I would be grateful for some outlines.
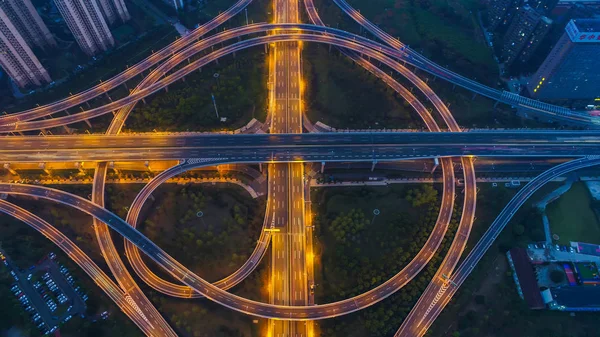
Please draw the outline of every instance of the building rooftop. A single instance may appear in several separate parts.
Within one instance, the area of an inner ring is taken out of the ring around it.
[[[583,310],[596,308],[600,308],[600,287],[594,286],[565,286],[563,287],[550,289],[555,301],[560,305],[564,306],[571,309],[577,309]]]
[[[537,309],[546,308],[538,286],[533,267],[525,249],[521,248],[514,248],[509,251],[512,259],[519,283],[523,292],[523,296],[528,305],[532,309]]]
[[[575,19],[573,20],[578,29],[580,33],[587,32],[600,32],[600,19]]]

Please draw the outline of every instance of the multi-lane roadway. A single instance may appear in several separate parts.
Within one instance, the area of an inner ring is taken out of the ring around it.
[[[153,287],[170,295],[182,297],[197,297],[204,295],[219,303],[239,311],[265,317],[292,320],[320,319],[349,313],[376,303],[400,288],[425,266],[441,242],[450,216],[453,200],[446,191],[453,191],[454,180],[449,156],[462,156],[465,178],[465,201],[463,216],[449,253],[415,309],[399,333],[422,334],[453,294],[442,275],[451,275],[465,245],[473,219],[475,200],[475,179],[471,156],[535,156],[574,157],[600,154],[598,132],[581,132],[573,135],[559,132],[500,132],[462,133],[447,108],[427,85],[397,61],[403,61],[490,98],[589,124],[595,122],[586,116],[489,88],[448,71],[409,49],[367,21],[342,0],[335,0],[341,8],[392,47],[384,46],[358,36],[330,28],[307,25],[265,24],[251,25],[218,34],[185,48],[196,39],[242,9],[249,1],[241,0],[226,12],[166,49],[172,55],[137,86],[129,96],[104,106],[73,115],[40,121],[32,120],[81,104],[122,84],[169,55],[163,50],[99,86],[52,104],[0,118],[0,132],[35,130],[69,124],[120,109],[106,134],[116,134],[136,102],[180,79],[202,66],[232,52],[266,43],[281,42],[275,49],[274,94],[271,131],[275,133],[301,133],[300,74],[298,41],[328,43],[350,50],[347,55],[388,84],[405,98],[422,116],[431,130],[440,131],[419,101],[395,80],[352,51],[377,59],[402,74],[431,100],[452,133],[411,134],[393,133],[356,133],[321,135],[265,135],[253,137],[226,135],[221,137],[180,135],[166,136],[149,135],[123,136],[50,137],[38,139],[27,137],[6,137],[0,146],[0,155],[5,162],[99,161],[93,196],[100,206],[66,193],[34,186],[0,184],[0,191],[46,198],[73,206],[108,224],[130,240],[127,247],[134,269]],[[369,292],[344,301],[318,306],[307,306],[307,281],[306,276],[303,177],[301,161],[383,161],[441,156],[444,173],[444,194],[438,222],[425,246],[409,265],[388,281]],[[286,197],[269,196],[265,227],[280,218],[286,234],[280,241],[274,240],[273,252],[281,257],[279,263],[273,262],[274,271],[286,275],[272,294],[279,293],[282,300],[273,305],[255,302],[232,295],[223,291],[240,281],[252,271],[265,252],[269,239],[261,240],[249,260],[230,277],[211,285],[182,266],[123,221],[101,207],[107,160],[183,159],[182,164],[157,177],[136,199],[127,220],[134,226],[141,207],[152,191],[167,177],[177,174],[190,167],[219,162],[270,162],[270,191]],[[125,294],[131,309],[140,316],[133,320],[149,335],[170,335],[174,334],[128,275],[123,265],[117,263],[110,267],[123,289],[131,289],[135,299]],[[178,64],[206,48],[233,38],[276,29],[284,34],[264,36],[235,43],[202,57],[170,75],[164,76]],[[143,264],[137,246],[186,286],[177,285],[159,278]],[[297,22],[298,8],[296,1],[276,0],[276,13],[284,18],[275,22]],[[588,158],[564,165],[547,174],[554,176],[565,170],[595,164],[595,159]],[[100,227],[99,240],[106,255],[114,249],[106,226]],[[307,332],[298,324],[281,324],[281,334],[302,334]],[[305,4],[312,22],[322,25],[310,0]],[[460,281],[460,275],[466,276],[478,260],[474,260],[469,269],[460,269],[452,278]],[[32,215],[23,213],[21,217],[31,222]],[[535,184],[543,184],[546,177],[541,177]],[[139,318],[156,323],[145,325]]]
[[[468,156],[497,157],[574,157],[600,154],[600,131],[571,132],[567,131],[500,131],[496,132],[484,132],[372,133],[355,132],[342,133],[224,135],[203,134],[158,136],[150,134],[106,136],[7,137],[0,143],[0,154],[5,162],[9,162],[113,161],[176,160],[190,158],[216,159],[229,157],[229,162],[285,162],[304,161],[308,162],[323,161],[390,161],[404,159]]]

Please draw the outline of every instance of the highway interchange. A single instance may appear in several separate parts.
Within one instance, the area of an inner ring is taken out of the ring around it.
[[[448,253],[422,297],[397,332],[396,336],[420,336],[424,334],[516,211],[532,193],[552,178],[577,169],[598,164],[600,133],[592,131],[508,131],[462,132],[446,106],[427,84],[399,62],[405,62],[439,77],[497,101],[536,110],[558,119],[573,121],[594,129],[599,124],[595,118],[559,107],[498,91],[463,77],[433,63],[379,29],[342,0],[333,0],[347,14],[386,44],[381,44],[356,35],[324,26],[311,0],[304,0],[304,6],[313,25],[299,24],[299,5],[297,1],[275,0],[275,23],[248,25],[200,38],[245,8],[251,0],[240,0],[225,12],[120,74],[94,87],[56,102],[29,110],[0,116],[0,133],[29,131],[68,125],[112,112],[115,116],[105,135],[82,135],[39,137],[7,135],[0,144],[0,158],[6,163],[36,162],[93,162],[97,164],[91,201],[58,190],[22,184],[0,184],[0,193],[34,196],[65,204],[92,215],[99,245],[119,286],[115,285],[81,250],[56,229],[27,211],[0,199],[0,210],[25,222],[53,241],[84,269],[121,309],[149,336],[177,335],[140,290],[116,252],[108,228],[114,229],[126,239],[127,256],[136,273],[151,287],[170,296],[189,298],[205,297],[231,309],[252,315],[274,319],[270,335],[313,335],[310,325],[292,323],[340,316],[372,305],[391,295],[415,277],[435,254],[446,232],[453,208],[455,179],[451,157],[461,157],[465,187],[463,211],[459,227]],[[440,157],[443,174],[443,193],[439,216],[430,237],[415,258],[391,279],[363,294],[334,303],[316,305],[309,298],[311,246],[305,216],[303,162],[381,162]],[[140,210],[151,193],[166,180],[189,169],[227,163],[269,163],[269,194],[263,229],[276,227],[290,236],[263,230],[254,252],[236,272],[214,284],[210,284],[183,266],[135,229]],[[264,44],[271,45],[270,134],[255,135],[231,134],[136,134],[118,135],[134,104],[207,64],[236,51]],[[361,132],[302,134],[300,41],[330,44],[340,48],[344,54],[385,82],[415,108],[431,133]],[[551,168],[520,190],[455,272],[474,219],[476,192],[473,157],[539,157],[580,158]],[[149,160],[179,160],[180,164],[159,174],[137,196],[125,221],[104,208],[104,182],[109,161],[141,161]],[[225,292],[246,278],[261,261],[270,243],[272,247],[271,303],[260,303]],[[36,120],[81,105],[122,85],[156,65],[154,69],[125,97],[82,112],[50,119]],[[443,132],[416,96],[372,63],[370,59],[377,60],[406,77],[433,105],[450,132]],[[140,250],[181,283],[176,284],[158,277],[142,261]],[[202,51],[227,41],[260,33],[268,34],[232,43],[190,62],[190,58]],[[189,64],[167,74],[186,59]]]

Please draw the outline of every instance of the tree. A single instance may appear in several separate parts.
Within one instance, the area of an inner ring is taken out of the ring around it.
[[[513,232],[516,236],[520,236],[524,234],[525,232],[525,227],[521,224],[516,224],[514,225],[513,226]]]

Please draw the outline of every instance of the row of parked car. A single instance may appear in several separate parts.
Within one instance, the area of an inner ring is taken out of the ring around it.
[[[539,243],[535,244],[530,244],[529,247],[531,249],[553,249],[557,251],[561,251],[566,252],[575,253],[577,252],[575,248],[571,246],[567,246],[555,244],[554,245],[545,243]]]
[[[75,290],[82,298],[85,302],[88,298],[88,296],[83,292],[79,286],[75,287],[75,282],[73,278],[70,274],[67,268],[60,264],[59,265],[58,263],[60,272],[62,273],[69,284],[74,287]]]
[[[29,300],[26,295],[19,286],[18,284],[13,284],[11,290],[15,295],[23,307],[26,312],[28,312],[33,322],[41,333],[46,334],[53,333],[56,329],[56,327],[49,328],[45,322],[42,319],[40,315],[34,307],[30,304]]]

